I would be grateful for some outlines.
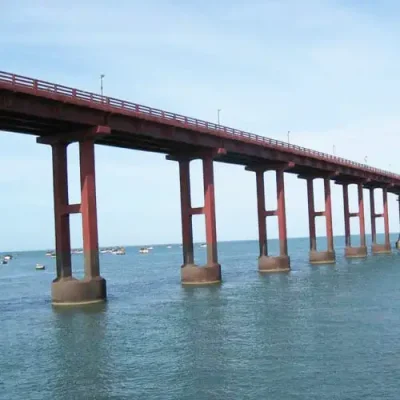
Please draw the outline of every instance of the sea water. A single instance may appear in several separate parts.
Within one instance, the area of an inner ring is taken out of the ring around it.
[[[336,266],[309,266],[308,261],[308,239],[289,239],[292,270],[288,273],[260,275],[257,270],[257,242],[221,242],[218,247],[223,279],[223,285],[183,288],[180,283],[181,247],[158,245],[148,254],[138,254],[139,247],[127,247],[125,256],[100,254],[101,272],[108,284],[108,302],[102,305],[63,309],[52,307],[50,295],[51,282],[55,275],[55,260],[45,256],[44,252],[14,252],[15,257],[8,265],[0,265],[0,399],[8,400],[107,399],[185,399],[189,400],[300,399],[358,399],[400,399],[400,257],[395,249],[391,255],[373,256],[360,260],[343,259],[344,239],[337,237],[335,241],[337,260]],[[83,256],[72,255],[75,275],[83,276]],[[196,245],[196,257],[201,262],[205,257],[205,249]],[[46,271],[35,271],[36,262],[46,264]],[[271,251],[277,252],[277,241],[271,241]],[[318,239],[322,247],[325,240]]]

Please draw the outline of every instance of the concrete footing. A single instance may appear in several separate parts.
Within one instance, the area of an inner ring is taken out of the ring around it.
[[[367,257],[368,253],[367,248],[366,246],[362,246],[358,247],[346,247],[345,250],[345,257],[350,258],[362,258]]]
[[[258,266],[259,272],[263,273],[278,272],[285,272],[290,271],[290,258],[287,256],[279,256],[275,257],[265,256],[260,256],[258,262]]]
[[[181,271],[181,281],[183,285],[203,285],[216,284],[221,283],[221,265],[217,264],[209,266],[198,266],[194,264],[191,264],[182,266]]]
[[[333,251],[310,251],[309,256],[309,262],[314,265],[319,264],[335,264],[336,260],[335,259],[335,252]]]
[[[391,246],[390,244],[386,245],[387,244],[372,244],[371,248],[372,254],[389,254],[393,251],[391,251]]]
[[[74,278],[61,279],[53,281],[52,286],[52,301],[53,305],[62,306],[96,303],[106,301],[106,280],[100,276],[95,278],[79,280]]]

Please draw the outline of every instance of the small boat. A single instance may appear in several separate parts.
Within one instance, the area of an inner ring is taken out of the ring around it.
[[[201,244],[200,247],[204,247],[203,248],[207,247],[207,244]]]
[[[35,269],[38,270],[44,270],[45,268],[46,267],[42,264],[36,264],[36,265]]]
[[[5,265],[6,263],[7,265],[8,261],[4,259],[2,261],[1,259],[1,264]]]
[[[145,254],[143,253],[149,253],[149,249],[145,247],[141,247],[143,248],[140,248],[139,253]]]
[[[6,255],[2,258],[7,261],[8,261],[12,259],[14,257],[11,255]]]
[[[47,256],[53,256],[51,255],[55,252],[49,251],[48,251],[44,254]]]
[[[125,255],[126,253],[124,249],[120,249],[115,251],[111,254],[118,255]]]
[[[170,245],[168,245],[167,248],[172,248],[172,246]]]

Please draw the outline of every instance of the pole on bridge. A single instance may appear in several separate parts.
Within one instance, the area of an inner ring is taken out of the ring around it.
[[[309,260],[311,264],[335,264],[335,255],[333,237],[332,214],[331,200],[330,177],[324,177],[324,189],[325,211],[316,212],[314,202],[314,188],[313,181],[316,177],[307,177],[308,208],[309,216],[310,249]],[[327,251],[317,251],[315,220],[316,216],[324,216],[326,221]]]
[[[365,220],[364,213],[363,190],[363,183],[357,183],[358,193],[358,205],[359,211],[356,213],[349,213],[349,206],[348,189],[349,183],[343,183],[343,192],[344,214],[345,236],[345,256],[349,258],[361,258],[367,256],[367,250],[365,236]],[[350,218],[355,217],[359,218],[360,232],[360,247],[351,247],[351,239]]]
[[[260,272],[284,272],[290,270],[290,259],[288,256],[286,218],[285,197],[284,184],[284,168],[275,168],[277,192],[277,210],[266,211],[265,206],[265,193],[264,174],[267,169],[262,167],[253,169],[248,166],[247,170],[252,170],[256,172],[257,194],[257,207],[259,234],[259,256],[258,267]],[[274,216],[276,215],[278,219],[279,243],[279,256],[269,256],[268,251],[266,220],[268,216]]]
[[[183,264],[181,268],[181,282],[185,285],[201,285],[221,283],[221,267],[218,262],[217,243],[216,224],[215,201],[213,161],[213,154],[206,154],[192,156],[188,155],[180,156],[167,156],[167,160],[179,161],[181,212],[182,234]],[[195,264],[194,255],[193,232],[192,219],[193,215],[202,215],[203,213],[205,217],[207,256],[207,262],[205,266],[199,266]],[[201,158],[203,165],[204,197],[204,207],[192,207],[191,202],[190,188],[191,184],[190,179],[190,161],[196,158]]]
[[[387,188],[385,187],[382,188],[383,205],[383,214],[377,214],[375,208],[374,187],[370,187],[370,201],[371,223],[372,249],[372,254],[387,254],[391,253],[390,235],[389,228],[388,208],[387,197]],[[384,221],[384,244],[378,244],[376,234],[376,218],[381,218],[379,217],[383,217]]]

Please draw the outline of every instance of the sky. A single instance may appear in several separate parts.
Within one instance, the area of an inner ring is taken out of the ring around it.
[[[117,7],[104,0],[70,1],[19,0],[0,4],[0,69],[6,71],[96,92],[100,92],[100,75],[104,73],[104,94],[214,122],[219,108],[221,124],[286,141],[290,130],[290,142],[400,173],[399,143],[400,57],[398,50],[400,5],[397,1],[313,0],[154,1],[119,1]],[[100,245],[142,245],[158,243],[179,243],[181,239],[178,166],[161,155],[96,146],[96,178]],[[50,147],[37,144],[34,137],[0,131],[0,209],[2,225],[0,232],[0,250],[22,250],[54,248],[54,225]],[[242,167],[215,163],[217,234],[219,240],[257,239],[257,217],[255,175]],[[305,182],[289,174],[285,176],[288,237],[304,237],[308,235],[307,199]],[[77,144],[69,147],[70,203],[80,202]],[[332,185],[334,234],[341,235],[344,230],[341,186]],[[202,206],[201,163],[195,160],[192,167],[193,206]],[[82,246],[81,219],[78,214],[71,217],[72,246]],[[389,195],[390,227],[394,233],[399,229],[398,204],[394,195]],[[266,174],[267,207],[276,207],[273,172]],[[194,235],[196,241],[204,241],[204,216],[195,216]],[[323,181],[317,180],[315,187],[316,209],[323,209]],[[268,234],[271,239],[278,237],[276,218],[268,218]],[[356,211],[356,189],[353,184],[350,188],[350,211]],[[370,231],[368,194],[365,190],[367,232]],[[324,235],[325,222],[320,217],[317,221],[317,234]],[[376,203],[379,212],[382,205],[381,194],[377,190]],[[352,221],[352,233],[358,233],[358,221]],[[383,221],[378,222],[378,231],[383,232]]]

